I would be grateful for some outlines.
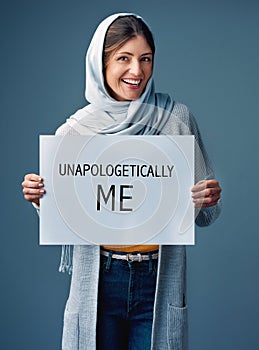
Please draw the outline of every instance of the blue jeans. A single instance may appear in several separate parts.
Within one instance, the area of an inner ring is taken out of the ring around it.
[[[157,264],[157,259],[152,260],[152,258],[146,261],[136,262],[129,262],[125,260],[120,260],[109,257],[105,257],[101,255],[98,301],[97,340],[97,350],[150,350],[151,346],[151,337],[152,329],[154,300],[156,284]]]

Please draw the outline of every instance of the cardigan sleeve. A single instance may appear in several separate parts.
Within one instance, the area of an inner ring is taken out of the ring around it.
[[[79,133],[71,127],[68,124],[64,123],[56,130],[55,135],[62,136],[68,135],[73,136],[79,135]],[[33,207],[35,208],[38,214],[39,216],[40,214],[40,205],[39,207],[36,203],[32,202]]]
[[[194,135],[195,139],[195,183],[202,180],[213,179],[215,178],[214,172],[206,150],[204,146],[198,126],[198,125],[194,117],[190,112],[187,106],[181,103],[175,102],[173,110],[169,119],[163,130],[162,134],[173,135]],[[199,208],[195,210],[195,223],[199,226],[207,226],[214,222],[220,214],[221,208],[221,201],[219,201],[217,205],[211,207],[205,208]]]
[[[189,112],[189,118],[190,128],[191,134],[193,134],[195,138],[195,183],[202,180],[215,179],[215,176],[211,162],[209,158],[203,142],[201,136],[197,123],[193,115]],[[220,199],[217,204],[213,206],[205,208],[197,208],[195,211],[195,223],[199,226],[207,226],[213,223],[218,217],[221,211],[222,203]]]

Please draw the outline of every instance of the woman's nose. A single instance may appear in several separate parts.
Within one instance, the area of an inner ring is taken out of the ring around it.
[[[140,62],[137,60],[132,60],[130,67],[130,72],[136,76],[140,75],[141,73],[141,62]]]

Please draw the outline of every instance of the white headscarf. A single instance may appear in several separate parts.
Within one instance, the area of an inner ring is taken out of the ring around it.
[[[128,135],[159,134],[167,121],[173,108],[173,102],[170,96],[166,94],[155,94],[153,77],[150,78],[143,93],[137,100],[131,101],[118,101],[111,97],[106,90],[104,82],[102,61],[104,40],[109,26],[119,17],[132,15],[143,20],[140,16],[130,13],[119,13],[110,16],[101,22],[94,34],[86,55],[86,84],[85,97],[90,104],[79,110],[67,120],[67,123],[82,135],[97,134],[123,134]]]

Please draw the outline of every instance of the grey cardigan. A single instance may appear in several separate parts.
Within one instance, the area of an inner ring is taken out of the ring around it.
[[[159,247],[159,253],[157,282],[155,298],[151,350],[187,350],[188,346],[187,332],[188,330],[186,296],[186,251],[185,246],[178,246],[164,245]],[[96,327],[100,248],[99,246],[78,245],[73,247],[73,269],[69,297],[67,301],[64,316],[64,323],[62,345],[62,350],[96,350]],[[204,148],[196,122],[185,105],[175,103],[172,115],[165,126],[162,133],[169,135],[193,134],[196,140],[195,153],[195,182],[206,178],[213,178],[214,176],[207,154]],[[196,224],[200,226],[206,226],[212,223],[218,216],[220,212],[220,202],[217,205],[209,208],[203,209],[196,213]],[[77,135],[79,134],[65,123],[57,130],[56,135]]]

